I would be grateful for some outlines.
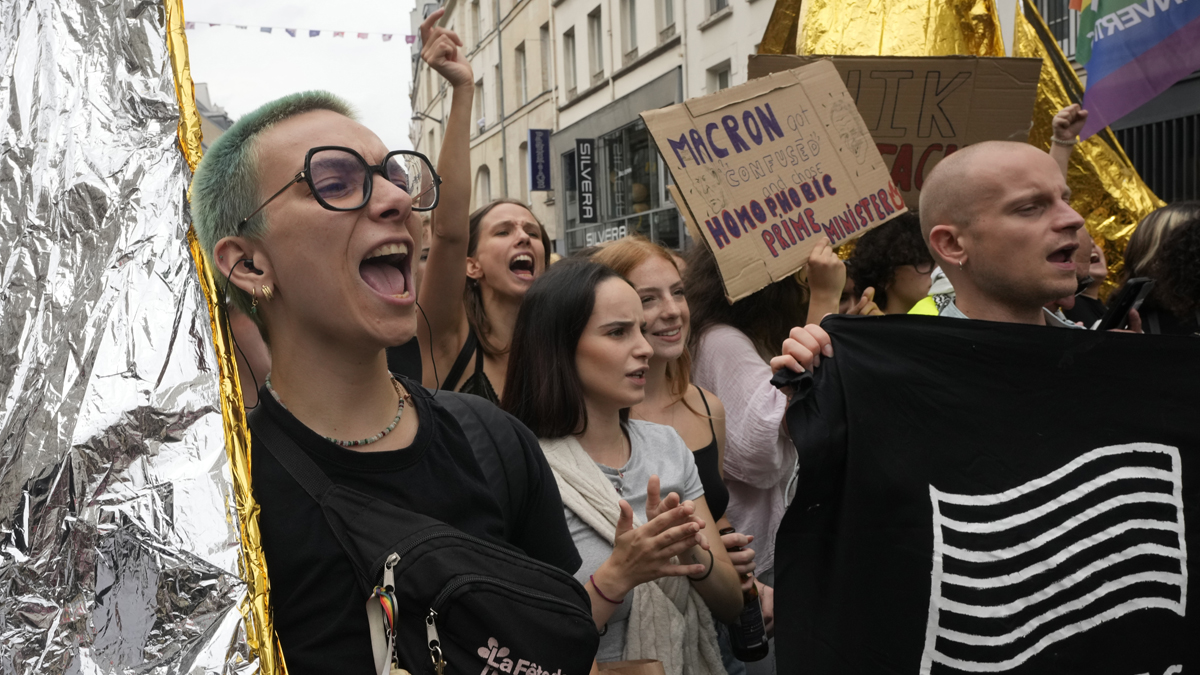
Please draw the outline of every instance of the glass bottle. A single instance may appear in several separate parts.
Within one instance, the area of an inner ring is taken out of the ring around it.
[[[769,654],[769,645],[756,584],[751,584],[749,590],[743,591],[744,606],[742,611],[736,620],[729,625],[731,647],[734,656],[744,662],[760,661]],[[731,527],[720,530],[721,535],[732,533],[736,530]],[[730,553],[741,551],[741,546],[728,549]],[[742,582],[749,578],[753,575],[741,575]]]

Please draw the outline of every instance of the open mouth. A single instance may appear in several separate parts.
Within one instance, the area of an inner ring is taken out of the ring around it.
[[[532,280],[534,276],[535,265],[532,255],[527,253],[522,253],[515,256],[510,262],[509,268],[512,273],[519,278],[526,280]]]
[[[640,385],[644,385],[645,381],[645,377],[646,369],[639,369],[626,374],[626,377],[631,379],[636,384]]]
[[[1100,261],[1100,256],[1098,252],[1093,251],[1088,261],[1092,264],[1099,263]]]
[[[1073,243],[1062,246],[1046,257],[1047,261],[1061,268],[1073,270],[1075,264],[1073,258],[1075,252],[1078,248],[1078,243]]]
[[[378,246],[367,254],[362,261],[359,268],[361,278],[373,290],[384,297],[399,300],[410,299],[411,282],[408,246],[404,243],[393,242]]]

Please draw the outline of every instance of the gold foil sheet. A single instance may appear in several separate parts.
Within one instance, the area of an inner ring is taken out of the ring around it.
[[[864,0],[853,2],[842,0],[806,0],[800,9],[796,54],[841,55],[938,56],[953,55],[1004,56],[1004,49],[994,0]]]
[[[197,673],[250,674],[267,668],[249,652],[263,629],[237,609],[258,606],[265,617],[265,598],[242,581],[244,538],[254,533],[239,527],[249,483],[244,471],[236,481],[227,450],[245,455],[248,448],[229,411],[241,410],[229,360],[214,361],[211,278],[203,289],[188,245],[189,215],[185,194],[200,141],[187,66],[180,5],[117,0],[0,0],[0,270],[0,501],[0,673]]]
[[[1142,217],[1165,205],[1142,181],[1111,129],[1105,129],[1075,146],[1068,168],[1068,184],[1072,191],[1072,205],[1085,219],[1088,230],[1101,243],[1110,269],[1102,293],[1110,292],[1119,281],[1124,267],[1123,254],[1132,232]],[[1041,58],[1043,62],[1029,143],[1047,150],[1050,145],[1052,119],[1059,110],[1082,100],[1083,86],[1032,3],[1019,2],[1015,25],[1014,56]]]
[[[244,412],[243,397],[237,373],[231,334],[226,316],[221,310],[224,300],[193,230],[189,228],[187,234],[188,248],[195,266],[201,291],[205,298],[219,375],[219,398],[240,541],[239,572],[248,589],[238,608],[245,622],[244,635],[250,654],[258,659],[259,672],[269,675],[287,672],[283,657],[274,633],[269,598],[270,588],[258,524],[258,506],[253,497],[251,475],[251,439]],[[164,0],[167,26],[167,43],[179,108],[178,143],[190,169],[194,171],[202,155],[200,115],[196,105],[185,30],[182,0]]]
[[[799,18],[801,10],[802,0],[776,0],[774,7],[765,32],[758,48],[758,54],[797,54],[797,41]]]

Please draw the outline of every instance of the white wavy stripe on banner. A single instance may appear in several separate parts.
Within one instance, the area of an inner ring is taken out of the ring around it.
[[[1184,617],[1186,610],[1187,566],[1180,455],[1177,448],[1156,444],[1138,443],[1094,449],[1043,476],[997,494],[969,495],[945,493],[930,485],[933,534],[933,563],[930,604],[921,672],[929,673],[934,662],[967,672],[999,672],[1015,668],[1056,642],[1140,609],[1164,608]],[[1039,516],[1067,507],[1104,486],[1128,480],[1154,480],[1166,482],[1165,492],[1138,492],[1116,496],[1091,507],[1052,528],[1042,529],[1035,524]],[[1107,516],[1112,524],[1021,570],[992,576],[986,573],[991,564],[1032,552],[1067,535],[1082,525]],[[951,520],[942,513],[943,505],[954,504],[960,516],[972,507],[977,514],[994,514],[995,506],[1044,488],[1052,492],[1057,483],[1062,491],[1039,506],[989,522]],[[1045,583],[1037,590],[992,606],[944,598],[943,589],[948,586],[1000,590],[1041,577]],[[1054,576],[1058,564],[1128,532],[1137,542],[1071,573]],[[975,541],[982,542],[1012,530],[1025,540],[1015,546],[975,551],[945,544],[945,533],[966,531],[976,535]],[[1062,480],[1091,462],[1117,455],[1130,464],[1076,486]],[[1115,578],[1098,578],[1104,583],[1082,596],[1054,605],[1055,597],[1129,559],[1138,561]],[[1131,518],[1113,511],[1120,506],[1140,503],[1173,505],[1173,518]],[[943,627],[943,615],[975,618],[976,634]],[[977,576],[943,573],[946,560],[958,560],[979,564]],[[1103,608],[1103,600],[1114,593],[1135,586],[1139,596],[1122,601],[1115,607]],[[1146,453],[1165,455],[1170,459],[1170,471],[1142,464]],[[1037,605],[1048,606],[1013,628],[1005,619]],[[1153,531],[1176,532],[1177,546],[1144,540]],[[938,650],[939,639],[967,646],[952,657]],[[1072,622],[1037,638],[1036,631],[1064,617]],[[998,654],[993,648],[1019,647],[1022,640],[1034,641],[1014,656],[1009,648]],[[1179,567],[1177,573],[1156,569],[1164,558]]]

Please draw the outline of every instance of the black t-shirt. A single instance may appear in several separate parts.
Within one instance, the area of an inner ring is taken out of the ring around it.
[[[252,446],[252,478],[254,495],[260,507],[259,527],[269,575],[275,626],[290,673],[373,673],[373,661],[365,604],[352,567],[316,503],[256,437]],[[342,448],[315,434],[275,401],[264,387],[259,399],[268,414],[263,418],[291,437],[333,481],[387,502],[437,519],[469,534],[498,543],[505,543],[503,515],[457,421],[420,386],[402,377],[421,422],[412,445],[396,451],[362,452]],[[518,428],[527,460],[529,489],[507,542],[530,556],[573,574],[582,563],[566,526],[561,500],[554,477],[531,432]]]
[[[1080,322],[1086,328],[1091,328],[1097,321],[1103,317],[1106,309],[1104,303],[1097,299],[1091,298],[1087,296],[1080,295],[1075,297],[1075,304],[1073,308],[1069,310],[1063,310],[1064,315],[1070,320],[1074,322]]]

